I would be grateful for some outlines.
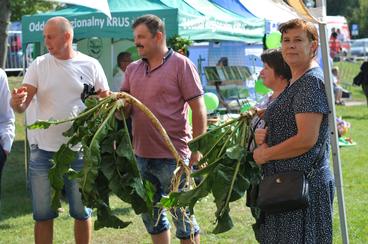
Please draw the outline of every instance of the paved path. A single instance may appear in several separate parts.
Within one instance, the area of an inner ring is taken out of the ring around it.
[[[366,101],[360,100],[344,100],[345,106],[353,106],[366,105],[367,103]]]

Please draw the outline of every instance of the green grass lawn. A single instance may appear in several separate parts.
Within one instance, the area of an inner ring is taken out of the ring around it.
[[[367,123],[368,115],[368,107],[364,106],[347,107],[341,106],[337,107],[337,115],[342,117],[351,123],[350,135],[357,144],[357,146],[341,148],[341,161],[343,173],[345,200],[348,222],[349,235],[351,243],[368,243],[368,217],[366,207],[368,200],[368,180],[364,169],[368,160],[365,143],[368,137]],[[17,115],[17,121],[16,140],[3,173],[2,198],[0,213],[0,243],[17,243],[22,244],[33,243],[33,223],[30,198],[26,188],[26,184],[24,156],[24,138],[23,115]],[[231,204],[231,213],[235,227],[228,232],[218,235],[212,235],[215,207],[211,197],[206,197],[195,208],[197,218],[202,230],[201,234],[202,243],[256,243],[251,226],[253,222],[249,209],[245,207],[245,198]],[[132,221],[131,225],[124,229],[119,230],[106,228],[93,233],[93,243],[150,243],[150,239],[139,216],[135,215],[131,208],[113,195],[110,199],[113,210],[121,219]],[[74,243],[72,219],[68,215],[68,208],[64,202],[65,212],[60,214],[59,218],[55,219],[54,243]],[[342,243],[341,238],[337,200],[335,200],[334,223],[334,243]],[[353,99],[362,100],[357,90],[353,90]],[[16,78],[10,78],[11,87],[20,81]],[[173,243],[179,243],[176,239]]]

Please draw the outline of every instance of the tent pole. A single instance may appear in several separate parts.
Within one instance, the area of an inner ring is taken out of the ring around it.
[[[339,148],[338,143],[338,138],[336,122],[336,118],[335,101],[333,93],[333,89],[331,76],[331,64],[329,61],[327,31],[326,23],[319,22],[319,27],[321,47],[323,63],[324,68],[323,68],[325,84],[326,94],[327,94],[330,111],[328,118],[329,118],[329,125],[330,133],[334,175],[338,201],[340,222],[340,226],[343,244],[348,244],[349,242],[345,208],[343,186],[343,182],[341,164]],[[325,12],[321,14],[325,17]]]
[[[112,80],[110,81],[113,81],[114,73],[114,60],[116,59],[114,54],[115,54],[114,44],[114,40],[112,37],[110,40],[110,58],[111,56],[110,64],[111,64],[110,66],[112,77],[110,77],[108,78]],[[119,65],[118,63],[117,65]],[[120,88],[121,90],[121,87]]]
[[[28,192],[29,187],[28,174],[28,153],[29,155],[27,140],[28,142],[27,128],[28,127],[24,126],[24,132],[25,136],[24,143],[24,167],[25,173],[26,191]],[[27,50],[28,43],[26,44],[22,44],[23,60],[23,69],[22,74],[24,78],[26,72],[27,54],[26,50]],[[27,117],[25,112],[24,115],[24,125],[26,125]]]

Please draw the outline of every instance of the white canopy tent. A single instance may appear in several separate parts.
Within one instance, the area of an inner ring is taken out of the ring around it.
[[[334,97],[333,92],[333,84],[331,72],[331,65],[329,59],[327,31],[325,19],[326,15],[326,4],[325,0],[317,0],[317,8],[311,9],[306,8],[302,0],[288,0],[289,5],[281,0],[258,0],[256,1],[244,0],[239,1],[253,14],[258,17],[273,21],[282,22],[295,18],[301,18],[318,24],[323,64],[323,69],[325,81],[325,88],[328,100],[330,110],[329,117],[329,124],[334,173],[339,209],[340,225],[342,236],[342,240],[344,244],[348,244],[349,242],[347,226],[345,205],[344,201],[343,184],[341,164],[338,142],[338,138],[336,122],[336,114]],[[266,8],[261,8],[258,6],[269,6]]]
[[[304,17],[287,4],[281,0],[259,0],[255,1],[245,0],[240,0],[241,4],[247,9],[254,15],[259,18],[264,19],[271,21],[284,22],[291,19],[298,18],[304,18]],[[259,6],[271,6],[269,7],[261,7]]]
[[[78,5],[88,7],[94,9],[99,10],[111,19],[111,14],[109,6],[107,0],[99,0],[95,1],[87,0],[46,0],[46,1],[63,3],[70,4]]]

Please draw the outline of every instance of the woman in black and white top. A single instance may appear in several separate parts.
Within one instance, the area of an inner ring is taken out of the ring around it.
[[[263,114],[265,110],[281,93],[289,84],[289,81],[291,77],[291,72],[289,67],[284,60],[281,53],[281,49],[269,49],[262,52],[261,59],[264,64],[264,66],[260,73],[260,77],[262,78],[264,85],[272,90],[272,92],[264,96],[264,98],[256,104],[257,111],[257,116],[254,117],[251,123],[253,130],[260,128],[265,128],[265,122],[263,119]],[[255,147],[254,143],[251,143],[250,148],[249,146],[250,151],[253,151]]]

